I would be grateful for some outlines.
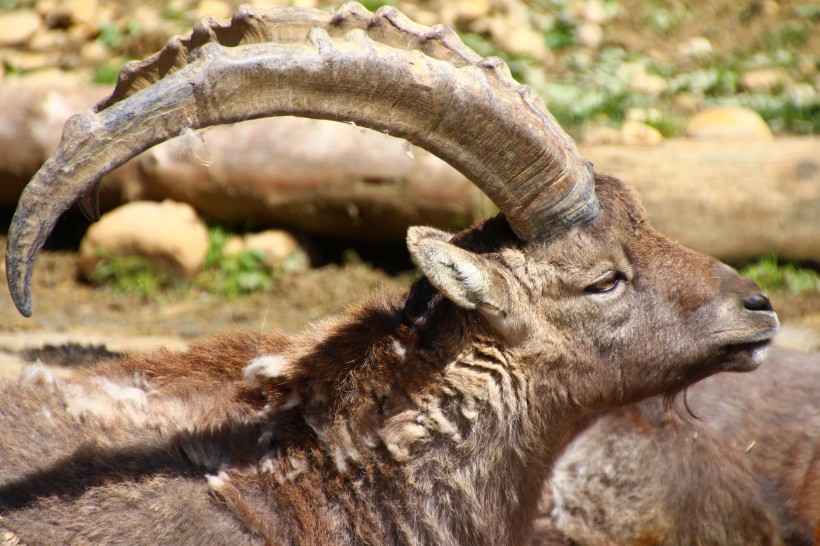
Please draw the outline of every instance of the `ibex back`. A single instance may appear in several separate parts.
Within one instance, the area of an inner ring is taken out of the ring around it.
[[[614,178],[595,174],[535,95],[512,80],[502,62],[477,56],[444,27],[422,28],[388,7],[371,14],[355,3],[336,11],[282,10],[261,14],[240,10],[228,26],[205,19],[188,39],[177,39],[157,56],[125,68],[114,95],[94,113],[69,120],[60,148],[29,185],[15,214],[7,257],[9,284],[20,311],[30,314],[29,282],[34,256],[60,213],[77,199],[94,216],[93,186],[102,175],[142,150],[185,129],[269,115],[293,114],[342,120],[390,131],[440,155],[467,175],[497,203],[502,213],[455,236],[430,228],[410,228],[407,245],[423,273],[406,295],[377,297],[345,315],[290,337],[273,334],[233,334],[198,343],[186,352],[136,356],[105,364],[67,381],[36,370],[3,388],[0,409],[0,522],[26,542],[349,544],[517,544],[528,538],[543,480],[565,428],[580,412],[677,392],[712,372],[754,370],[777,329],[777,317],[757,287],[717,261],[682,248],[651,229],[634,192]]]

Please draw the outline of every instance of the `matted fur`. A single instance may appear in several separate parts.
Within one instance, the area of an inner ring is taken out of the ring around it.
[[[682,408],[665,410],[662,399],[654,398],[595,416],[576,436],[558,458],[547,488],[531,546],[628,546],[634,544],[724,546],[814,546],[820,535],[820,353],[803,353],[774,347],[763,367],[749,374],[718,374],[688,389],[688,404],[695,415],[686,415]]]
[[[107,362],[71,379],[59,379],[38,368],[0,390],[0,524],[28,543],[227,544],[521,544],[528,538],[544,478],[569,426],[581,414],[679,390],[712,372],[755,369],[778,323],[773,312],[743,303],[760,289],[716,261],[678,246],[650,228],[634,192],[614,178],[598,175],[597,190],[603,213],[593,223],[556,233],[549,242],[526,243],[517,238],[502,215],[454,237],[431,229],[411,231],[410,244],[424,274],[406,295],[378,296],[340,317],[326,320],[293,337],[269,333],[226,335],[197,343],[184,353],[162,352]],[[615,271],[620,280],[597,287]],[[464,303],[457,305],[449,291],[457,291]]]

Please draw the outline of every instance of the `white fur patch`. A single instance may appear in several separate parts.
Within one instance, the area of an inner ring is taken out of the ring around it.
[[[268,473],[270,474],[274,473],[278,466],[278,461],[270,456],[266,456],[261,459],[260,464],[260,471],[264,473]]]
[[[39,359],[35,363],[25,366],[21,374],[21,380],[27,383],[42,385],[53,385],[56,381],[55,375],[44,366]]]
[[[428,438],[428,429],[425,427],[415,422],[418,415],[417,411],[407,410],[388,420],[386,424],[380,431],[383,442],[391,456],[396,460],[401,462],[409,459],[413,445],[423,440]]]
[[[210,489],[217,492],[221,489],[228,483],[229,477],[225,471],[221,471],[216,475],[209,474],[205,476]]]
[[[395,354],[403,361],[406,357],[406,348],[397,340],[393,340],[392,344],[392,348]]]
[[[288,410],[300,405],[302,401],[301,396],[297,393],[292,393],[289,397],[278,409],[282,411]]]
[[[483,295],[487,290],[487,282],[485,277],[481,271],[473,264],[467,261],[459,261],[454,264],[458,273],[469,293]]]
[[[100,377],[92,380],[86,385],[69,383],[63,388],[66,410],[71,415],[79,422],[89,418],[97,419],[101,422],[110,423],[119,420],[125,420],[134,423],[144,423],[147,419],[148,396],[150,388],[144,381],[136,377],[132,379],[133,383],[129,384],[113,381],[107,378]]]
[[[281,355],[263,355],[250,361],[243,371],[244,377],[247,382],[254,386],[260,386],[261,382],[260,377],[272,379],[285,376],[288,372],[289,364],[287,360]]]

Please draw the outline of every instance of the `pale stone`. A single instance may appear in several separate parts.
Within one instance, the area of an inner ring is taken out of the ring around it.
[[[78,58],[81,64],[94,67],[98,66],[110,58],[112,54],[109,48],[103,43],[99,41],[91,41],[82,46],[78,54]]]
[[[622,137],[620,131],[612,127],[600,125],[588,128],[584,133],[582,141],[584,145],[607,145],[620,144]]]
[[[79,249],[78,264],[81,272],[86,278],[90,277],[102,254],[125,255],[138,255],[151,260],[158,268],[188,277],[195,275],[201,268],[206,256],[209,244],[207,230],[190,205],[168,201],[160,203],[150,202],[135,202],[126,204],[104,215],[99,222],[91,226],[82,241]]]
[[[65,71],[55,67],[50,67],[42,70],[37,70],[27,74],[21,79],[27,83],[25,84],[46,87],[54,89],[62,89],[68,87],[75,87],[86,82],[90,79],[88,74],[78,70]],[[61,118],[55,118],[63,120],[67,119],[68,115]],[[60,140],[54,142],[55,147]],[[70,112],[70,114],[77,112]]]
[[[817,73],[817,63],[813,57],[808,55],[801,58],[797,65],[797,67],[801,74],[805,76],[811,76]]]
[[[785,88],[791,83],[791,79],[787,71],[781,67],[773,67],[754,70],[746,72],[741,75],[741,86],[748,91],[753,92],[768,92],[780,88]]]
[[[687,125],[686,132],[690,137],[708,139],[772,140],[773,136],[771,130],[761,116],[754,111],[746,108],[731,106],[710,108],[694,116]]]
[[[699,58],[707,56],[712,52],[713,48],[711,43],[706,37],[698,36],[690,39],[678,46],[678,52],[680,56],[691,58]]]
[[[573,20],[577,20],[595,23],[600,25],[610,21],[610,15],[604,3],[600,0],[588,0],[585,2],[579,2],[573,3],[570,7],[570,14]]]
[[[225,19],[231,18],[233,11],[233,9],[230,4],[221,0],[203,0],[196,8],[195,13],[197,18],[201,18],[205,16],[211,16],[216,18]]]
[[[462,0],[456,3],[456,9],[460,17],[467,20],[473,20],[485,17],[489,15],[492,7],[490,0]]]
[[[626,113],[626,121],[636,121],[644,123],[648,123],[657,122],[663,119],[664,115],[658,108],[638,108],[634,107],[628,109]]]
[[[692,92],[685,91],[677,94],[673,99],[673,105],[680,111],[687,114],[693,114],[703,109],[704,105],[704,100],[703,96]]]
[[[661,133],[653,127],[644,123],[636,121],[628,121],[624,123],[621,131],[622,141],[624,144],[632,146],[657,146],[663,143],[663,137]]]
[[[581,45],[590,49],[598,49],[603,41],[604,35],[603,29],[600,24],[592,22],[585,22],[577,26],[577,36],[578,40]]]
[[[233,255],[250,250],[259,252],[263,257],[265,266],[273,268],[277,266],[293,255],[301,251],[301,247],[295,237],[283,230],[269,230],[258,233],[245,235],[244,237],[234,237],[228,240],[223,247],[223,253],[227,255]]]
[[[814,85],[806,83],[790,84],[788,91],[789,96],[799,101],[805,101],[816,100],[820,95],[817,89]]]
[[[20,45],[27,42],[41,26],[42,23],[41,18],[37,12],[30,10],[21,10],[2,13],[0,13],[0,47],[6,47]]]
[[[653,95],[661,95],[668,90],[668,83],[663,77],[642,71],[635,74],[629,82],[628,88],[632,91]]]
[[[68,39],[64,30],[51,30],[41,27],[31,36],[26,45],[29,50],[35,52],[61,51],[66,49]]]
[[[645,74],[645,66],[636,62],[623,62],[616,68],[615,73],[616,77],[627,84],[638,74]]]
[[[15,50],[4,52],[2,60],[11,67],[18,71],[24,72],[42,69],[57,66],[59,59],[59,53],[55,52],[42,52],[16,51]]]
[[[512,18],[499,16],[487,18],[486,23],[493,40],[501,49],[514,55],[536,58],[540,58],[547,54],[547,47],[542,35],[534,31],[525,23]]]
[[[98,0],[61,0],[61,8],[67,12],[70,16],[73,24],[86,24],[92,26],[96,26],[98,18],[98,14],[100,7]]]

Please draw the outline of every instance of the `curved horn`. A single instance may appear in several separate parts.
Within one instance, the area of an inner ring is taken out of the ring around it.
[[[580,157],[571,138],[567,136],[532,90],[515,82],[501,59],[480,57],[462,43],[452,30],[444,26],[426,27],[414,23],[393,8],[381,8],[374,14],[352,1],[334,13],[310,9],[281,9],[260,14],[243,5],[227,25],[207,17],[197,24],[190,38],[174,38],[160,53],[142,62],[129,63],[123,69],[112,97],[99,104],[95,113],[73,116],[66,124],[60,145],[25,189],[12,222],[6,258],[9,285],[13,300],[23,315],[31,315],[30,281],[34,259],[60,214],[80,198],[85,214],[94,217],[95,192],[101,177],[139,153],[188,129],[278,115],[290,115],[352,122],[406,139],[449,162],[482,189],[508,218],[515,233],[524,240],[538,240],[557,228],[584,223],[598,214],[591,164]]]

